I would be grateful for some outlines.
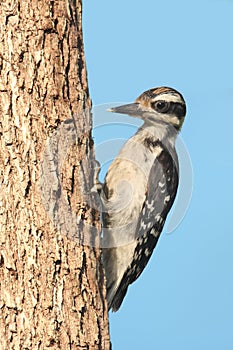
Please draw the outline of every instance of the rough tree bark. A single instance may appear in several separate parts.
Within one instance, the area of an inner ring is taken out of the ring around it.
[[[95,196],[87,196],[93,184],[93,164],[94,154],[91,133],[91,104],[88,92],[81,23],[82,0],[5,0],[1,0],[0,7],[0,184],[0,349],[110,349],[106,300],[98,244],[98,234],[100,227],[98,210],[94,209]]]

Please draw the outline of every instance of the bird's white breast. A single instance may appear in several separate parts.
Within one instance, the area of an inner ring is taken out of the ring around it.
[[[147,138],[152,138],[151,130],[143,130],[127,141],[127,142],[109,168],[106,178],[106,184],[111,195],[105,203],[105,209],[108,213],[110,221],[109,233],[104,237],[109,240],[110,245],[114,244],[115,246],[124,245],[134,241],[137,222],[145,199],[147,190],[149,173],[156,157],[158,157],[163,150],[159,144],[148,151],[148,147],[142,142]],[[127,221],[126,218],[126,212],[127,214]]]

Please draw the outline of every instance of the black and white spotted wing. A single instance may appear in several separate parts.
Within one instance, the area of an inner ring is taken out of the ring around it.
[[[135,249],[132,262],[124,274],[120,284],[110,307],[115,311],[119,308],[127,291],[128,285],[134,282],[142,272],[148,262],[153,251],[156,245],[164,225],[167,215],[170,210],[176,196],[178,185],[178,165],[177,156],[174,149],[171,154],[165,146],[161,144],[162,151],[155,161],[151,169],[148,182],[148,186],[146,196],[137,225],[136,236],[135,238],[138,242]]]

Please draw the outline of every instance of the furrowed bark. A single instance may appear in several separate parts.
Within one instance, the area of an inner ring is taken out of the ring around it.
[[[82,8],[81,0],[74,1],[64,0],[51,1],[27,0],[1,1],[0,11],[0,325],[1,349],[110,349],[108,321],[103,273],[100,262],[100,251],[98,247],[98,238],[100,226],[96,194],[90,194],[90,190],[93,185],[94,167],[94,153],[91,132],[91,103],[88,91],[81,22]]]

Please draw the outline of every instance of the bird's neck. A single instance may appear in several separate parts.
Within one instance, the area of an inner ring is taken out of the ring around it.
[[[155,140],[159,140],[163,143],[165,144],[169,143],[170,145],[174,147],[178,132],[174,127],[170,126],[167,124],[161,122],[153,123],[147,123],[145,122],[140,129],[151,137],[151,138]]]

